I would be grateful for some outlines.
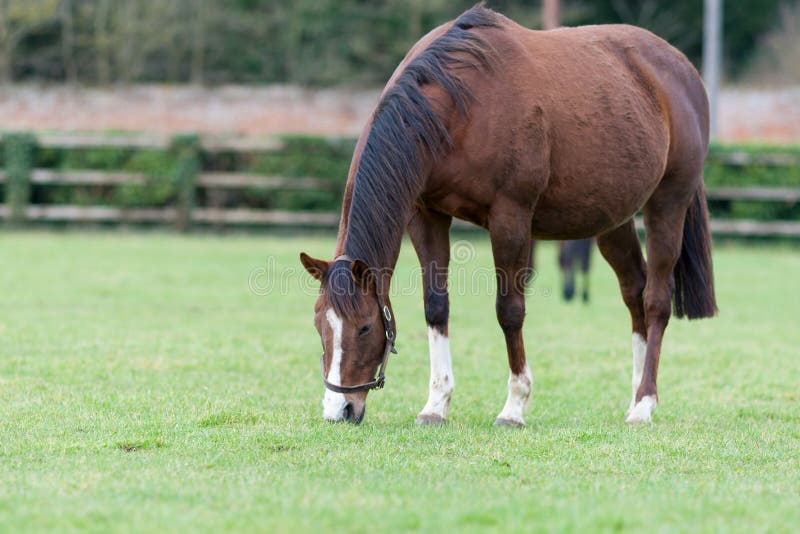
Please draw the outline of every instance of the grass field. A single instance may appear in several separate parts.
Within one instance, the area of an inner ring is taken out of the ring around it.
[[[541,269],[529,301],[525,334],[535,387],[524,430],[491,426],[506,397],[507,363],[491,294],[458,290],[452,298],[451,333],[457,387],[446,427],[416,427],[412,421],[428,396],[427,338],[419,293],[394,296],[401,352],[389,364],[387,388],[368,397],[366,421],[359,427],[322,421],[318,358],[321,344],[312,324],[313,297],[299,272],[287,278],[287,290],[267,293],[265,269],[298,268],[299,249],[328,258],[334,245],[331,237],[298,238],[21,233],[0,235],[0,531],[321,531],[643,531],[790,532],[800,525],[800,256],[797,249],[720,246],[715,253],[720,317],[698,322],[673,321],[667,332],[659,377],[660,403],[652,426],[628,427],[623,421],[629,398],[630,322],[609,267],[596,255],[590,306],[564,304],[556,296],[555,248],[547,243],[538,250]],[[459,267],[466,275],[492,264],[487,241],[474,236],[476,248]],[[396,280],[408,280],[417,264],[410,246],[404,247]]]

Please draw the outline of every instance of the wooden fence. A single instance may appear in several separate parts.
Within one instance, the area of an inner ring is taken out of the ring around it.
[[[281,150],[281,141],[272,139],[206,138],[188,136],[189,140],[163,136],[129,135],[82,135],[42,134],[33,141],[40,147],[68,149],[106,147],[167,150],[182,142],[186,145],[176,158],[178,193],[175,206],[155,208],[30,204],[30,185],[101,186],[141,185],[147,183],[149,177],[143,174],[89,170],[62,171],[42,168],[17,168],[12,179],[6,171],[0,171],[0,184],[6,185],[6,205],[0,205],[0,218],[14,224],[39,221],[87,223],[154,223],[173,226],[185,232],[195,225],[211,225],[215,227],[269,225],[331,228],[338,225],[339,213],[211,207],[194,206],[199,189],[218,192],[248,188],[272,190],[334,190],[336,186],[330,181],[312,177],[289,177],[242,173],[203,171],[199,164],[201,151],[259,152]],[[800,237],[800,221],[712,220],[712,232],[719,234],[750,236],[781,236]],[[709,200],[800,203],[800,188],[770,187],[725,187],[708,190]],[[741,152],[715,155],[732,166],[754,164],[776,166],[800,165],[798,157],[782,154],[753,154]],[[13,194],[8,190],[11,181],[21,193]],[[458,224],[463,229],[469,224]]]

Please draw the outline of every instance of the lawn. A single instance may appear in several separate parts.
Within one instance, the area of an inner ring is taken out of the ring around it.
[[[470,289],[472,277],[492,266],[488,243],[482,235],[471,236],[476,249],[462,247],[450,326],[457,387],[446,427],[415,427],[413,419],[426,400],[428,375],[427,340],[419,290],[408,289],[417,265],[411,246],[404,245],[396,280],[400,294],[394,297],[400,354],[389,362],[387,388],[369,395],[365,422],[359,426],[328,423],[321,418],[320,341],[312,325],[313,287],[299,270],[298,251],[330,257],[333,237],[177,236],[156,234],[4,233],[0,243],[0,531],[351,531],[693,531],[789,532],[800,524],[800,252],[789,247],[721,246],[714,252],[720,317],[697,322],[673,321],[667,331],[659,377],[660,402],[653,425],[629,427],[623,421],[630,395],[630,323],[610,268],[596,255],[590,305],[564,304],[558,297],[554,246],[545,243],[538,252],[540,270],[529,298],[525,334],[535,387],[524,430],[491,426],[505,400],[507,367],[502,335],[494,317],[493,298],[480,280]]]

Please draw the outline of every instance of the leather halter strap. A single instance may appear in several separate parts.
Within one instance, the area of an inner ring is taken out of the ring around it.
[[[353,393],[357,392],[383,388],[385,384],[385,373],[390,353],[398,354],[395,345],[395,334],[394,319],[391,311],[381,295],[376,292],[378,304],[380,308],[385,337],[384,351],[381,363],[376,377],[372,381],[352,386],[344,386],[333,384],[326,379],[325,373],[324,352],[321,356],[320,360],[322,380],[326,388],[337,393]],[[351,263],[355,260],[346,255],[340,255],[334,259],[334,263],[337,261],[346,261]]]

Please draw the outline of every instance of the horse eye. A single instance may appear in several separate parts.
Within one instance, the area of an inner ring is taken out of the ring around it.
[[[359,336],[362,336],[370,332],[371,328],[371,324],[367,324],[360,329],[358,333]]]

